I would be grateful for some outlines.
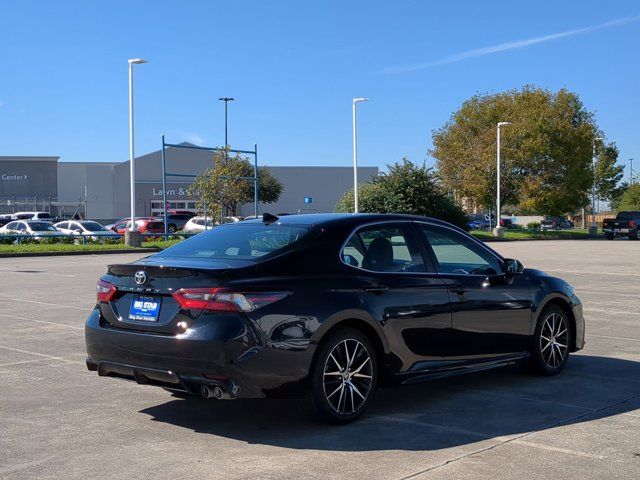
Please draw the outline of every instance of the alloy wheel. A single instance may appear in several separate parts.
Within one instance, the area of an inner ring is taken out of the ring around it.
[[[544,320],[540,334],[540,350],[542,358],[546,365],[552,369],[556,369],[562,365],[568,352],[568,345],[569,333],[565,318],[559,313],[555,312],[551,312]]]
[[[326,360],[323,373],[323,387],[325,397],[332,410],[341,415],[350,415],[358,411],[365,403],[371,391],[373,370],[370,353],[360,341],[353,339],[345,339],[338,343],[330,352]]]

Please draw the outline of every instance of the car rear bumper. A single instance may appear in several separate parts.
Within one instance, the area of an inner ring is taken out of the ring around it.
[[[97,371],[99,375],[133,380],[141,384],[155,385],[173,390],[199,394],[202,385],[220,386],[228,398],[256,398],[297,390],[307,375],[314,348],[310,346],[304,350],[288,350],[267,346],[241,315],[225,315],[218,318],[207,317],[199,319],[182,335],[172,335],[144,332],[112,327],[101,317],[99,309],[95,309],[85,323],[85,338],[88,357],[87,366],[90,371]]]

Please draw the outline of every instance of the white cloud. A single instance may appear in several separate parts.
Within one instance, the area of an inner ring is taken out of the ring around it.
[[[205,143],[205,139],[197,133],[191,132],[192,133],[187,133],[185,136],[186,141],[193,144],[200,146],[201,146]]]
[[[613,20],[600,24],[537,37],[509,42],[481,48],[470,50],[456,54],[431,62],[409,65],[390,67],[383,70],[382,73],[392,74],[409,72],[436,67],[465,60],[471,58],[484,56],[515,49],[523,48],[567,37],[589,33],[599,30],[616,27],[632,23],[640,20],[640,16],[626,17]]]

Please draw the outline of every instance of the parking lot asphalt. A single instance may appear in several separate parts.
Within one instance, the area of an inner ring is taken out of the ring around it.
[[[179,399],[158,388],[104,378],[86,370],[83,323],[94,303],[96,280],[107,264],[134,261],[137,254],[98,256],[0,259],[0,479],[324,478],[447,479],[640,479],[640,314],[637,307],[640,290],[640,241],[575,241],[501,242],[491,245],[502,254],[571,281],[584,303],[587,326],[587,347],[571,357],[564,373],[552,379],[530,376],[513,367],[466,376],[380,390],[366,416],[355,424],[339,427],[321,426],[308,419],[298,400],[254,400],[216,401]]]

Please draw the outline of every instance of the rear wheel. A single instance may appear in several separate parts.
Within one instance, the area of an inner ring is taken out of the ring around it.
[[[636,230],[632,232],[629,232],[628,237],[631,240],[636,240],[640,239],[640,229],[636,228]]]
[[[309,381],[305,397],[308,408],[315,417],[324,422],[338,424],[347,423],[355,420],[366,410],[372,398],[377,386],[378,367],[374,349],[367,337],[357,329],[345,328],[332,333],[321,345],[311,370]]]
[[[168,227],[168,231],[169,233],[173,233],[176,232],[177,228],[176,225],[170,224]]]
[[[570,340],[572,336],[571,324],[566,314],[563,309],[556,305],[549,305],[543,310],[534,335],[534,344],[532,350],[532,366],[535,372],[542,375],[551,376],[560,373],[564,368],[568,360],[569,354]]]

